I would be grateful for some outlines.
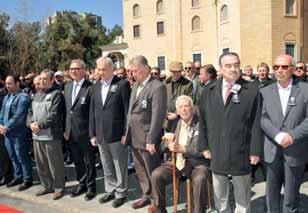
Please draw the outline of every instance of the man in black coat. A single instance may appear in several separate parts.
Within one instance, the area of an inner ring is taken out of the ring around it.
[[[92,92],[90,116],[90,132],[91,142],[93,146],[98,146],[103,167],[105,184],[105,192],[99,200],[100,203],[105,203],[116,198],[111,205],[115,208],[120,206],[126,201],[128,186],[128,170],[127,165],[128,153],[127,146],[123,144],[125,143],[125,127],[130,95],[130,86],[128,81],[122,80],[113,74],[113,63],[111,59],[107,57],[102,57],[97,60],[97,69],[101,77],[101,81],[95,84]]]
[[[71,193],[71,197],[76,197],[86,192],[85,200],[90,200],[94,198],[96,194],[96,188],[95,177],[96,179],[95,162],[93,148],[90,143],[88,126],[89,128],[89,116],[91,89],[90,90],[92,83],[85,79],[85,63],[79,59],[71,61],[70,68],[70,74],[73,80],[74,81],[65,85],[64,92],[66,111],[66,120],[64,137],[68,141],[72,154],[77,176],[77,180],[79,181],[79,185],[77,189]]]
[[[222,54],[219,59],[220,68],[223,78],[213,83],[206,89],[201,97],[200,104],[200,140],[206,142],[206,149],[203,153],[205,157],[211,159],[211,169],[213,173],[213,183],[215,198],[215,205],[219,212],[231,212],[229,201],[229,186],[230,182],[228,178],[231,176],[234,187],[234,196],[236,204],[235,212],[250,212],[250,191],[251,187],[250,178],[251,167],[250,164],[254,165],[258,163],[261,152],[261,147],[262,134],[260,125],[261,107],[259,90],[255,83],[250,83],[240,78],[240,63],[239,56],[234,52]]]

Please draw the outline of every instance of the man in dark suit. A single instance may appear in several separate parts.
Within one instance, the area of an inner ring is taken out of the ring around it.
[[[262,89],[261,92],[263,99],[263,107],[261,121],[262,128],[265,133],[264,150],[265,161],[267,164],[267,176],[266,199],[268,213],[291,213],[299,212],[299,190],[304,175],[305,165],[308,161],[308,94],[308,84],[296,80],[292,80],[292,73],[294,66],[292,57],[288,55],[280,55],[275,59],[273,67],[277,81],[278,82]],[[280,190],[284,184],[284,191],[283,210],[280,209]]]
[[[201,142],[205,142],[207,150],[204,153],[205,157],[211,159],[211,169],[213,173],[213,184],[215,201],[215,205],[219,212],[227,213],[231,212],[229,197],[229,191],[230,183],[229,178],[231,175],[234,188],[234,196],[236,205],[235,212],[250,212],[250,195],[251,183],[250,176],[251,168],[250,164],[254,165],[258,163],[261,152],[261,145],[262,133],[260,125],[261,110],[261,106],[259,90],[255,83],[249,83],[240,77],[240,61],[239,56],[235,53],[231,52],[222,54],[219,59],[220,69],[223,77],[209,85],[207,89],[202,94],[200,102],[200,138]]]
[[[180,116],[175,133],[165,133],[163,138],[165,143],[164,146],[164,150],[170,155],[171,152],[176,152],[176,176],[179,177],[184,176],[192,179],[194,211],[194,213],[206,212],[206,179],[208,176],[208,171],[209,161],[205,159],[202,153],[204,149],[203,144],[200,144],[199,137],[199,125],[197,113],[194,113],[194,107],[193,100],[188,96],[182,95],[177,98],[176,103],[177,112]],[[172,160],[171,157],[159,167],[154,170],[151,177],[154,201],[150,207],[148,213],[166,213],[165,191],[165,187],[172,182]]]
[[[116,198],[111,205],[115,208],[121,206],[126,201],[128,186],[128,170],[127,166],[128,152],[127,147],[124,143],[126,122],[130,93],[130,86],[128,81],[122,80],[113,74],[113,63],[111,59],[107,57],[102,57],[97,60],[97,69],[101,77],[101,81],[95,84],[92,92],[90,116],[90,134],[92,146],[98,146],[104,172],[105,188],[105,192],[99,200],[100,203],[105,203]]]
[[[96,194],[96,184],[95,179],[96,177],[94,152],[90,142],[89,133],[89,115],[91,92],[90,90],[92,83],[85,79],[85,63],[79,59],[71,61],[70,68],[70,75],[74,81],[65,85],[64,90],[64,94],[66,109],[66,121],[64,137],[68,142],[71,150],[77,177],[79,184],[78,188],[72,192],[71,197],[76,197],[86,192],[85,199],[87,201],[93,199]]]
[[[151,188],[151,183],[150,179],[152,171],[158,166],[160,161],[159,146],[163,132],[162,131],[163,122],[166,115],[166,89],[163,83],[158,80],[153,78],[150,74],[150,69],[147,60],[144,56],[135,56],[130,62],[132,72],[137,82],[133,86],[131,95],[127,121],[126,136],[127,142],[131,144],[136,173],[140,183],[143,194],[141,198],[132,204],[133,209],[141,208],[149,204],[150,204]]]

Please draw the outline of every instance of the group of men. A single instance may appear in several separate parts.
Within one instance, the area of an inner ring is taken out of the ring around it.
[[[65,191],[64,163],[61,145],[62,136],[67,140],[71,149],[79,186],[70,194],[73,198],[85,193],[85,200],[92,200],[96,195],[96,177],[94,147],[98,147],[104,173],[105,192],[99,199],[100,204],[111,201],[114,209],[126,203],[128,192],[128,145],[132,154],[136,172],[143,195],[131,205],[135,209],[150,205],[148,212],[166,212],[165,186],[172,182],[172,175],[190,177],[192,184],[194,213],[205,212],[207,206],[206,199],[206,180],[212,174],[215,208],[222,213],[232,212],[230,205],[229,195],[231,180],[234,187],[235,212],[250,212],[251,168],[263,159],[267,168],[266,193],[267,213],[290,212],[299,212],[299,191],[308,158],[305,154],[308,150],[308,86],[306,82],[306,65],[302,62],[294,63],[292,57],[287,55],[278,56],[274,62],[273,69],[276,81],[269,77],[269,66],[262,62],[257,66],[258,78],[253,77],[247,66],[242,75],[240,59],[236,53],[230,52],[221,55],[219,59],[219,72],[211,65],[202,66],[198,63],[187,62],[184,68],[182,62],[174,61],[168,66],[172,76],[161,82],[159,69],[150,67],[146,58],[140,55],[131,59],[127,70],[123,69],[114,73],[112,60],[106,56],[96,60],[96,71],[99,77],[95,85],[86,79],[86,68],[84,62],[78,59],[71,62],[69,70],[72,82],[66,84],[62,93],[54,82],[53,72],[44,69],[39,76],[38,91],[31,98],[20,90],[20,79],[13,75],[8,75],[5,82],[8,93],[4,98],[0,115],[0,132],[5,138],[4,144],[13,164],[14,178],[7,185],[8,187],[19,185],[19,191],[32,187],[32,167],[28,152],[29,145],[23,139],[24,132],[30,127],[32,134],[35,160],[42,189],[36,193],[38,197],[52,192],[54,200],[60,199]],[[176,158],[173,165],[169,157],[162,163],[161,152],[175,153]],[[281,187],[284,186],[284,200],[280,200]],[[126,70],[129,75],[125,80]],[[177,173],[172,173],[174,167]]]

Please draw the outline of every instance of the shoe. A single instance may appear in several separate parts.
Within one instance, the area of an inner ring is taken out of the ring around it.
[[[104,194],[99,200],[99,203],[102,203],[100,204],[108,202],[114,199],[115,198],[114,195],[110,194],[106,194],[108,193]]]
[[[96,193],[95,191],[87,191],[87,192],[84,198],[86,200],[84,201],[89,201],[93,199],[94,197],[95,199]]]
[[[58,192],[54,192],[53,196],[53,200],[57,200],[63,197],[64,195],[64,191],[60,191]]]
[[[118,198],[113,201],[112,206],[113,208],[117,208],[121,206],[125,203],[126,199],[126,197],[122,197],[124,198]]]
[[[86,192],[86,187],[84,186],[79,185],[77,189],[71,193],[71,195],[69,196],[73,198],[78,196]]]
[[[28,182],[23,182],[20,186],[19,184],[18,191],[23,191],[33,186],[33,182],[31,181],[26,181]]]
[[[158,206],[153,203],[152,203],[148,209],[148,213],[167,213],[167,211],[164,207],[163,209],[158,208]]]
[[[34,195],[38,196],[42,196],[47,194],[55,192],[53,191],[55,190],[47,189],[43,189],[39,191]]]
[[[71,158],[67,158],[66,162],[65,160],[65,165],[67,166],[72,164],[73,162],[73,160]]]
[[[13,187],[22,183],[24,182],[20,179],[15,179],[15,178],[5,186],[9,187],[7,188],[12,187]]]
[[[6,185],[13,180],[12,176],[11,178],[3,178],[0,182],[0,186]]]
[[[151,203],[150,199],[149,199],[144,198],[140,199],[136,201],[132,204],[132,208],[135,209],[143,208],[144,207],[150,204],[151,204]]]

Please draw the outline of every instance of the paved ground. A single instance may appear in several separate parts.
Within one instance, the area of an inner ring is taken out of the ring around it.
[[[40,189],[37,181],[35,186],[23,192],[18,192],[16,187],[12,188],[0,187],[0,202],[23,211],[26,213],[42,213],[40,212],[49,213],[94,213],[99,212],[118,213],[122,212],[129,213],[147,212],[147,208],[137,210],[133,210],[130,205],[140,194],[140,189],[135,174],[129,174],[129,192],[128,203],[117,209],[112,208],[111,203],[108,203],[103,205],[98,203],[98,199],[103,191],[103,178],[97,178],[98,188],[98,195],[94,200],[87,202],[83,200],[83,196],[72,198],[68,195],[77,183],[74,181],[74,168],[71,166],[66,168],[67,175],[69,178],[67,184],[67,195],[57,201],[53,201],[50,195],[39,197],[34,196],[35,192]],[[258,177],[259,181],[252,189],[252,213],[261,213],[265,212],[265,199],[264,195],[265,189],[265,183],[260,180],[261,179],[260,174]],[[304,183],[301,188],[301,208],[300,213],[308,213],[308,174],[307,174]],[[185,198],[184,185],[181,183],[180,191],[179,212],[186,212],[185,205]],[[167,186],[168,212],[172,212],[172,190],[171,186]],[[101,172],[100,170],[98,177],[102,176]]]

